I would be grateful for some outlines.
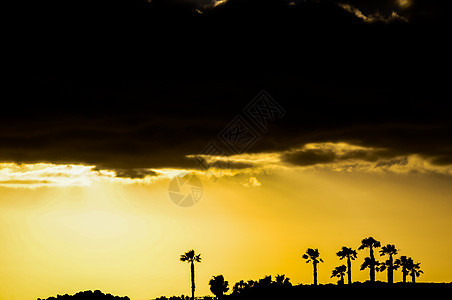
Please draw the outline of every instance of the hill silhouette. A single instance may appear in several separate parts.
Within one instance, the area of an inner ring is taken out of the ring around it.
[[[67,295],[69,294],[62,295],[58,295],[55,297],[50,297],[46,299],[43,299],[39,298],[36,300],[130,300],[130,298],[126,296],[122,297],[118,296],[114,296],[108,293],[106,294],[102,293],[100,290],[95,290],[94,292],[90,290],[86,291],[79,292],[73,295]]]

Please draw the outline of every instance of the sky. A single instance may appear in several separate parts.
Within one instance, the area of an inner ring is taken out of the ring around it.
[[[362,239],[371,235],[383,244],[395,244],[400,253],[420,262],[424,274],[417,280],[425,282],[451,282],[450,237],[452,225],[452,133],[447,72],[450,63],[444,9],[435,1],[287,1],[283,0],[175,1],[116,1],[53,3],[22,8],[14,43],[15,49],[2,103],[0,126],[0,264],[0,299],[22,300],[95,289],[140,300],[190,293],[189,265],[178,260],[180,255],[193,248],[203,260],[196,267],[197,296],[210,294],[208,282],[212,276],[222,274],[231,286],[238,281],[285,273],[293,283],[311,284],[313,268],[300,258],[307,248],[318,248],[325,262],[319,266],[319,283],[336,283],[330,277],[332,268],[344,263],[335,254],[343,245],[357,249]],[[194,205],[184,207],[173,202],[174,179],[195,175],[201,182],[202,194],[197,194]],[[353,280],[366,281],[369,273],[358,269],[367,253],[360,251],[353,265]],[[385,281],[385,274],[378,272],[377,279]],[[402,280],[398,271],[394,280]]]

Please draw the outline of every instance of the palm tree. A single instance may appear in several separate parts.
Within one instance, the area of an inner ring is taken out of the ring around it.
[[[219,275],[217,276],[213,276],[213,277],[209,282],[211,292],[218,298],[216,299],[221,299],[225,293],[229,290],[228,283],[228,281],[225,281],[223,275]]]
[[[375,281],[375,276],[376,266],[378,266],[379,262],[375,260],[374,253],[374,248],[377,248],[381,246],[380,242],[376,240],[372,237],[370,237],[362,240],[361,245],[358,249],[358,250],[362,250],[366,248],[369,248],[369,257],[365,259],[365,261],[361,267],[361,270],[363,270],[368,267],[369,267],[370,271],[370,282],[374,283]]]
[[[406,276],[409,274],[408,269],[411,264],[413,264],[413,262],[412,258],[407,258],[407,256],[401,256],[400,259],[396,259],[394,263],[394,264],[397,268],[400,267],[402,268],[403,283],[406,283]]]
[[[192,300],[194,300],[195,284],[195,273],[194,262],[201,262],[201,259],[200,254],[196,255],[194,249],[190,250],[184,254],[180,256],[180,260],[183,262],[187,262],[190,263],[191,267],[191,286],[192,296]]]
[[[351,248],[346,247],[342,247],[342,249],[338,252],[336,254],[340,259],[341,260],[345,258],[347,258],[347,270],[348,284],[351,284],[352,282],[351,271],[351,260],[355,260],[357,256],[357,252]]]
[[[412,283],[416,283],[416,277],[419,277],[423,272],[424,271],[420,270],[420,263],[414,263],[412,259],[411,260],[408,266],[407,265],[407,269],[412,278]]]
[[[343,285],[344,283],[344,279],[345,273],[347,269],[348,268],[344,265],[343,265],[336,267],[332,272],[332,274],[330,278],[337,277],[341,279],[338,282],[339,285]]]
[[[314,285],[317,285],[317,265],[319,262],[323,262],[324,261],[320,258],[319,257],[319,253],[318,249],[316,249],[308,248],[305,254],[303,254],[302,258],[306,260],[306,263],[310,263],[312,260],[313,266],[313,271],[314,281]]]
[[[395,246],[396,245],[388,244],[387,245],[382,247],[380,251],[380,255],[389,255],[389,257],[386,261],[386,262],[380,265],[379,271],[383,271],[387,268],[387,275],[388,283],[391,284],[393,283],[393,273],[394,269],[396,269],[399,267],[396,265],[394,265],[393,256],[398,254],[397,250],[398,251]]]
[[[370,270],[370,274],[372,274],[372,269],[374,273],[376,269],[377,269],[380,263],[374,259],[370,258],[371,257],[366,257],[364,260],[364,261],[360,268],[361,271],[367,269],[365,268],[369,268]],[[375,282],[375,275],[371,276],[371,282]]]

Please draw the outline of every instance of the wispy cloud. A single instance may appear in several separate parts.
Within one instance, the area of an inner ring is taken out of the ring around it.
[[[384,15],[377,11],[377,12],[365,15],[361,10],[354,6],[350,4],[346,3],[338,3],[339,6],[348,12],[354,15],[361,20],[366,23],[379,23],[377,22],[386,23],[390,23],[396,21],[400,21],[407,22],[408,20],[407,18],[400,15],[394,11],[387,15]],[[403,5],[408,5],[406,4],[400,4]]]
[[[260,172],[266,172],[275,169],[288,169],[292,168],[303,169],[313,171],[327,171],[348,173],[353,172],[385,173],[414,173],[452,175],[452,165],[438,165],[433,163],[430,158],[426,158],[416,154],[402,154],[393,152],[389,149],[383,148],[368,147],[346,143],[339,143],[326,142],[322,143],[308,143],[301,147],[290,149],[285,151],[260,153],[251,153],[229,156],[203,156],[206,160],[213,164],[217,161],[247,164],[249,167],[240,169],[232,168],[228,170],[222,169],[223,170],[212,169],[210,172],[220,176],[234,176],[238,174],[248,175],[252,177]]]
[[[135,176],[128,171],[126,175],[112,170],[102,170],[98,169],[94,166],[67,164],[58,164],[42,163],[28,164],[0,163],[0,186],[16,188],[35,188],[45,186],[63,187],[64,186],[88,186],[94,183],[107,180],[122,183],[131,183],[144,182],[149,183],[157,180],[159,175],[164,176],[166,174],[160,174],[151,170],[138,170],[139,174]]]
[[[261,184],[256,177],[252,176],[253,177],[249,177],[248,181],[242,184],[244,187],[251,188],[255,188],[261,186]]]

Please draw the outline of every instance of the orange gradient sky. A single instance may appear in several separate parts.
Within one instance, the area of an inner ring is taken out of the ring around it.
[[[93,174],[83,166],[20,166],[29,170],[19,172],[15,165],[3,165],[0,175],[9,176],[0,187],[0,239],[3,247],[0,253],[0,299],[17,300],[44,298],[57,294],[74,293],[81,290],[96,289],[137,300],[190,293],[189,265],[179,261],[179,255],[192,248],[204,259],[196,267],[197,296],[210,294],[208,282],[213,275],[223,274],[231,285],[240,280],[258,279],[266,275],[286,274],[294,284],[312,284],[312,266],[305,263],[300,256],[309,247],[318,248],[325,262],[319,266],[319,283],[336,283],[330,276],[333,268],[344,263],[334,255],[343,246],[357,248],[362,238],[372,236],[383,244],[394,243],[400,251],[398,255],[407,255],[420,262],[424,273],[418,281],[451,282],[452,261],[448,257],[452,250],[452,243],[448,237],[452,234],[452,187],[449,175],[422,172],[370,171],[366,169],[348,170],[335,166],[319,169],[295,167],[274,167],[224,174],[215,181],[203,174],[199,174],[204,186],[203,198],[194,206],[186,208],[176,206],[168,197],[169,175],[157,179],[129,180],[116,178],[109,172]],[[369,273],[358,269],[367,253],[360,250],[353,266],[353,280],[366,281]],[[17,184],[17,177],[30,178],[30,169],[34,169],[35,178],[43,177],[46,183]],[[386,273],[377,273],[377,280],[386,280]],[[274,163],[274,156],[268,155],[268,165]],[[397,272],[394,280],[401,281],[401,275]],[[67,179],[54,180],[52,176]],[[167,170],[166,174],[177,174]]]

